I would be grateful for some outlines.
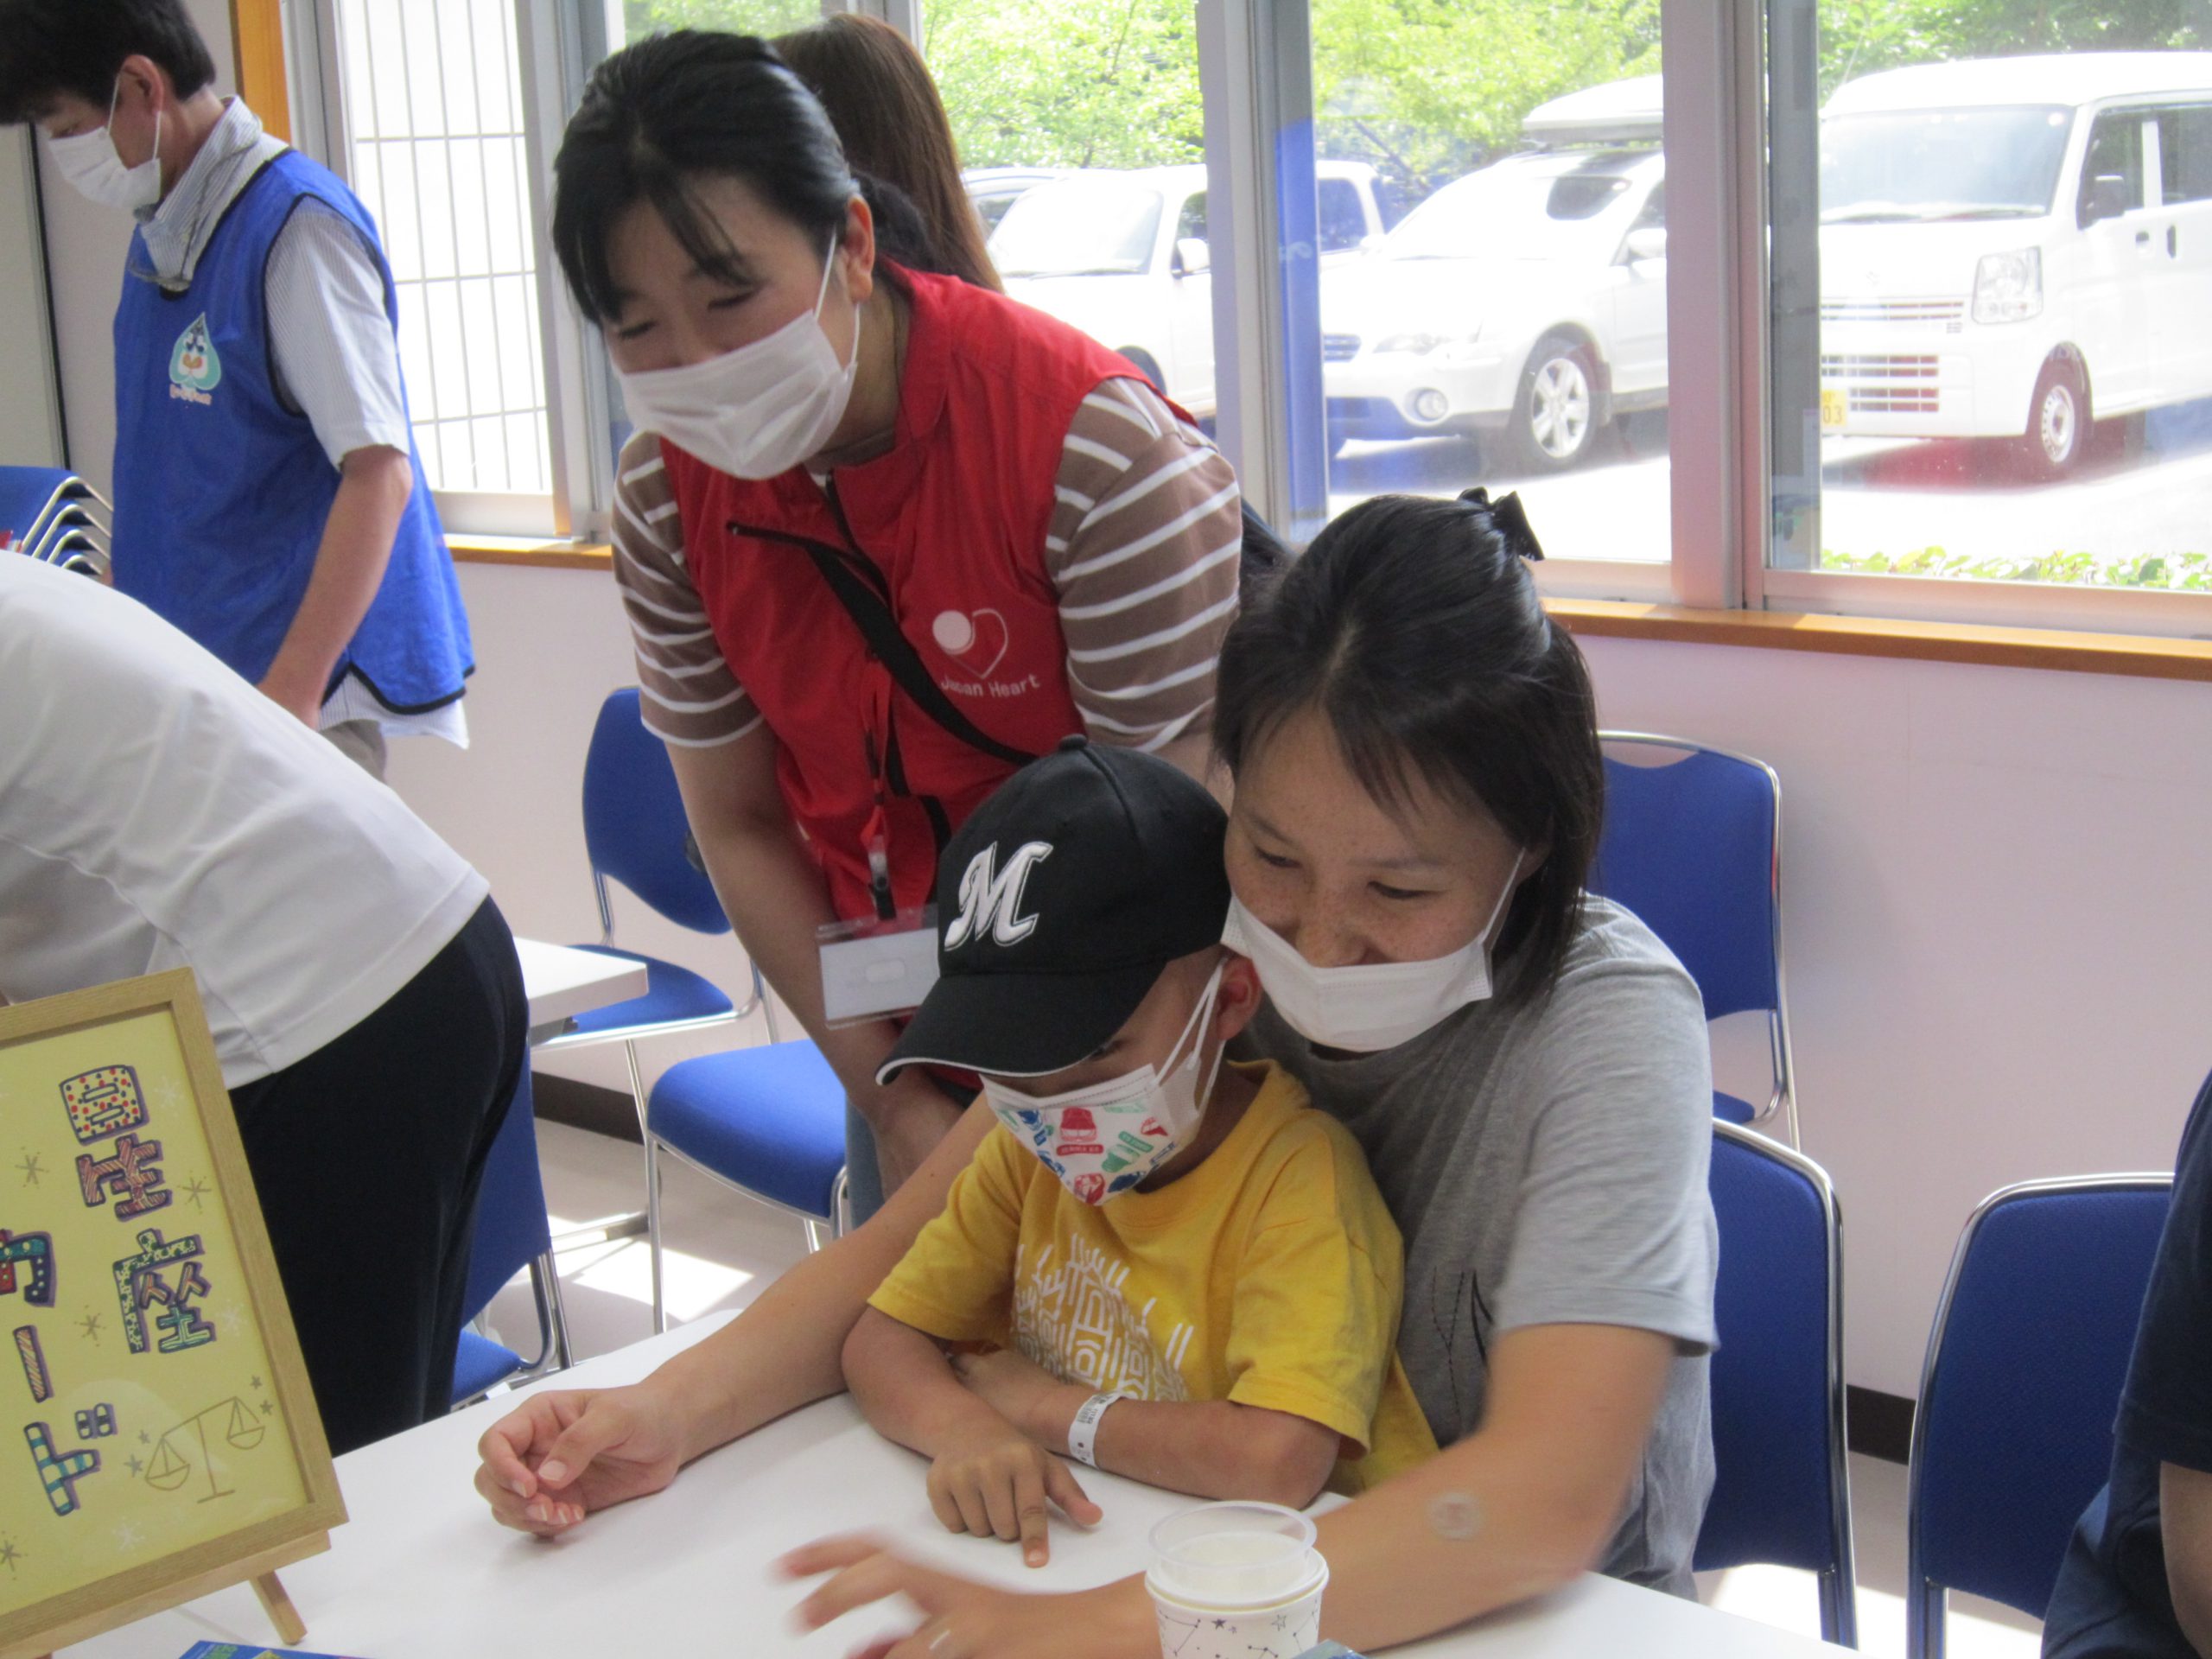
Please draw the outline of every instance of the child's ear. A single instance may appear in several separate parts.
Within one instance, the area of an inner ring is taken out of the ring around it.
[[[1262,995],[1256,971],[1249,958],[1224,949],[1222,975],[1213,1020],[1213,1036],[1224,1044],[1241,1033],[1256,1013]]]

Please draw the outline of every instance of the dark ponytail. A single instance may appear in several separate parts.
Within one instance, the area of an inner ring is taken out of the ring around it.
[[[1286,721],[1310,709],[1325,717],[1347,766],[1379,804],[1401,808],[1416,780],[1447,800],[1483,808],[1523,848],[1548,846],[1548,856],[1514,897],[1497,947],[1502,995],[1519,1000],[1542,995],[1554,982],[1581,920],[1583,889],[1601,830],[1604,781],[1593,690],[1580,649],[1547,618],[1527,563],[1541,555],[1511,499],[1495,505],[1471,496],[1454,502],[1391,495],[1368,500],[1331,522],[1304,555],[1247,601],[1219,658],[1215,742],[1232,772]]]
[[[856,194],[876,217],[879,252],[896,263],[934,270],[918,216],[903,194],[852,173],[828,118],[812,94],[760,38],[711,31],[681,30],[647,37],[607,58],[592,74],[554,162],[553,248],[580,309],[590,321],[603,322],[620,310],[609,261],[610,232],[622,214],[640,201],[652,205],[686,253],[708,272],[736,286],[743,276],[741,259],[695,194],[697,179],[721,175],[741,179],[774,211],[827,251]]]

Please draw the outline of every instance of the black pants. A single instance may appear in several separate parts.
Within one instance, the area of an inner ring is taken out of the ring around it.
[[[296,1064],[230,1094],[296,1328],[333,1452],[343,1452],[443,1414],[448,1407],[477,1194],[487,1151],[516,1089],[526,1056],[528,1014],[512,937],[488,898],[454,938],[392,998],[344,1034]]]

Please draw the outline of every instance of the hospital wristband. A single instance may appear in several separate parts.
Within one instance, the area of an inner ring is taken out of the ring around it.
[[[1131,1397],[1124,1392],[1107,1391],[1093,1395],[1077,1411],[1067,1433],[1067,1453],[1089,1466],[1096,1467],[1095,1445],[1098,1423],[1108,1408],[1117,1401]]]

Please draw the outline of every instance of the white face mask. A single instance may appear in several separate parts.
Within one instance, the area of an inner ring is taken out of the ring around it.
[[[1150,1064],[1119,1078],[1048,1097],[1020,1094],[986,1075],[982,1090],[1001,1122],[1082,1202],[1095,1206],[1141,1182],[1188,1141],[1201,1118],[1221,1062],[1218,1049],[1202,1084],[1198,1065],[1223,972],[1218,964],[1172,1053],[1190,1043],[1190,1052],[1179,1063],[1171,1058],[1164,1077]]]
[[[1317,967],[1233,898],[1223,943],[1252,960],[1270,1002],[1287,1024],[1309,1041],[1323,1046],[1363,1052],[1392,1048],[1419,1035],[1462,1007],[1491,996],[1491,936],[1518,884],[1519,861],[1481,931],[1458,951],[1433,959],[1329,968]]]
[[[119,79],[111,97],[108,124],[75,136],[48,139],[48,149],[58,169],[70,184],[95,204],[129,213],[156,205],[162,195],[159,145],[163,113],[156,111],[154,151],[145,162],[135,167],[125,166],[113,143],[111,129],[120,85]]]
[[[710,466],[737,478],[760,480],[779,476],[823,449],[849,406],[858,364],[861,313],[856,306],[851,359],[841,365],[820,321],[838,244],[832,243],[816,307],[761,340],[695,365],[616,376],[632,418],[639,428],[658,433]]]

